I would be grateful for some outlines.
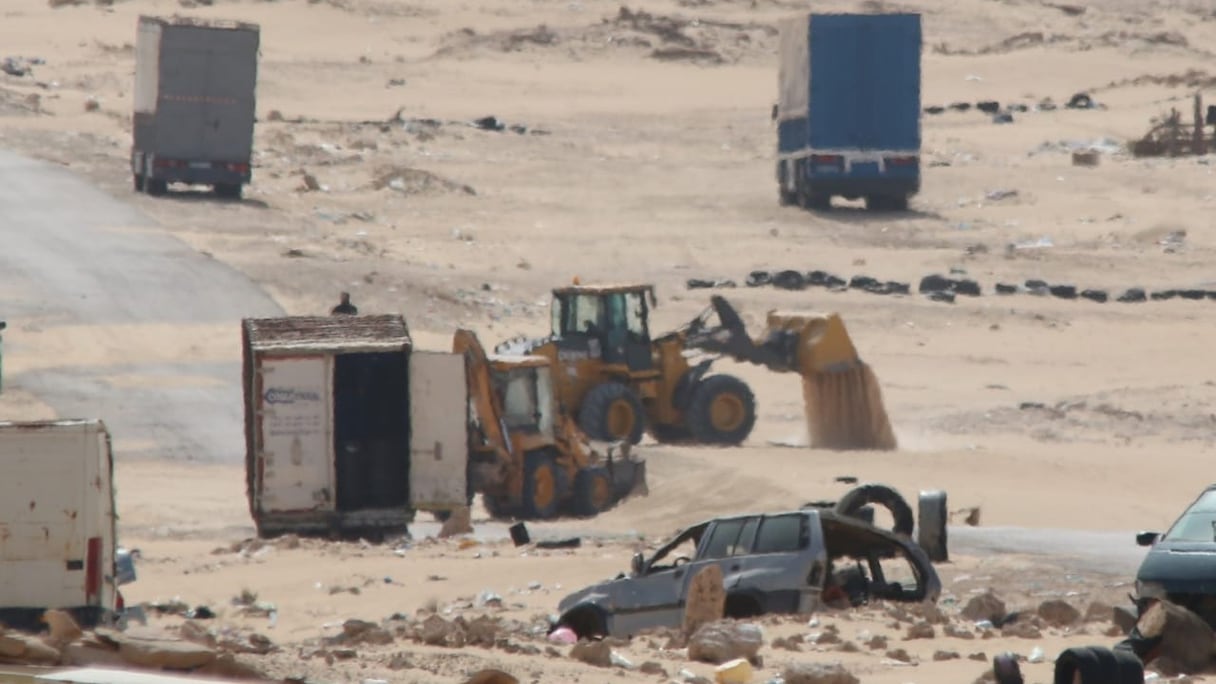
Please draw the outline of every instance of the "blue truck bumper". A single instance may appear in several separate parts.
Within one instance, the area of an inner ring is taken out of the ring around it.
[[[245,185],[251,181],[251,166],[248,160],[225,161],[168,159],[137,151],[132,154],[131,166],[134,176],[171,183],[180,183],[206,185]]]

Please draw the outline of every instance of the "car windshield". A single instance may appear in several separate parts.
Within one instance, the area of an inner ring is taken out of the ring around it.
[[[1199,499],[1186,510],[1163,537],[1163,541],[1200,542],[1216,542],[1216,489],[1204,493]]]

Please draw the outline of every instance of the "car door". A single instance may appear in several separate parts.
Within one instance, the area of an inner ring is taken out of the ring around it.
[[[716,521],[708,531],[699,548],[697,558],[687,566],[687,571],[681,576],[680,607],[682,612],[687,603],[688,592],[693,578],[705,568],[711,565],[718,565],[723,573],[725,589],[729,592],[734,581],[733,577],[741,568],[740,557],[736,555],[745,534],[749,529],[753,535],[758,516],[744,516]]]
[[[612,606],[610,632],[615,636],[630,636],[649,628],[678,626],[682,620],[685,579],[692,562],[680,562],[682,558],[695,559],[708,525],[699,525],[681,534],[655,553],[641,574],[613,585],[611,601]]]

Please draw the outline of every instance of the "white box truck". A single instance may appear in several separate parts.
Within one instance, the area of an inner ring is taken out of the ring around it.
[[[112,457],[109,433],[101,420],[62,420],[29,422],[0,422],[0,621],[11,626],[37,625],[42,612],[50,607],[70,611],[83,626],[111,621],[122,605],[118,590],[116,516]]]
[[[414,350],[404,318],[398,314],[363,316],[298,316],[242,320],[247,489],[250,511],[261,538],[287,533],[381,536],[386,532],[406,530],[418,510],[441,513],[469,504],[468,459],[468,394],[463,355]]]
[[[169,183],[211,185],[218,196],[239,199],[243,185],[250,183],[256,102],[256,90],[260,29],[256,24],[184,17],[163,18],[140,16],[137,30],[131,165],[135,190],[158,196],[165,193]]]

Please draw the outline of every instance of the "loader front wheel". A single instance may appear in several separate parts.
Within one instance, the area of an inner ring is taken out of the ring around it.
[[[754,427],[756,417],[754,396],[750,389],[742,380],[730,375],[713,375],[702,380],[694,390],[687,414],[688,427],[694,440],[703,444],[737,445],[746,439]]]
[[[572,504],[572,512],[578,517],[592,517],[607,510],[612,506],[614,493],[611,479],[608,470],[600,465],[582,470],[575,476]]]
[[[522,503],[524,516],[530,519],[548,519],[556,516],[560,500],[558,468],[554,457],[545,450],[526,454],[525,462]]]
[[[586,396],[579,412],[578,421],[580,429],[591,439],[600,441],[611,442],[627,440],[632,444],[636,444],[640,441],[645,429],[644,407],[636,394],[626,385],[616,382],[609,382],[594,387]]]

